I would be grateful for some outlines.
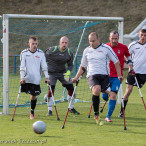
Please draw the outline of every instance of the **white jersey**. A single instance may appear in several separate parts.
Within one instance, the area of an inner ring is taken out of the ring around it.
[[[112,60],[114,64],[118,62],[119,61],[117,56],[114,52],[111,47],[107,45],[102,43],[99,47],[95,49],[89,46],[84,50],[83,55],[81,62],[81,66],[83,67],[87,67],[87,77],[88,77],[95,74],[109,75],[109,64],[110,60]]]
[[[136,74],[137,73],[142,74],[146,74],[146,43],[142,45],[143,44],[141,44],[137,41],[135,41],[131,43],[128,48],[129,48],[129,52],[131,55],[133,64],[133,68]]]
[[[30,83],[38,85],[40,84],[41,76],[41,72],[44,71],[44,74],[47,79],[48,76],[47,65],[45,56],[43,51],[39,49],[35,50],[37,51],[33,53],[28,49],[26,49],[21,52],[20,61],[20,74],[21,78],[23,78],[24,79],[26,83]]]

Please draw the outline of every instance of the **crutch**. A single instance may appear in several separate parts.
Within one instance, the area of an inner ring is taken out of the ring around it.
[[[60,120],[60,118],[59,118],[56,106],[55,102],[54,97],[51,86],[49,83],[48,85],[50,89],[53,101],[54,106],[55,108],[57,119],[58,120]],[[48,102],[48,97],[47,99],[47,104]]]
[[[11,121],[14,121],[14,117],[16,110],[17,105],[18,103],[19,97],[21,90],[21,85],[20,85],[17,98],[14,111],[13,114]]]
[[[138,88],[139,90],[140,95],[144,105],[145,110],[146,110],[146,106],[141,92],[138,82],[136,77],[135,75],[135,80]]]
[[[93,104],[92,102],[89,113],[88,118],[90,118],[91,111],[92,111]]]
[[[123,98],[122,97],[121,106],[122,104],[123,114],[124,126],[124,130],[127,130],[126,126],[125,117],[124,102]]]
[[[64,128],[68,114],[69,110],[69,108],[74,99],[74,95],[79,82],[82,77],[82,74],[76,82],[76,83],[72,96],[70,101],[69,104],[65,118],[62,128],[63,130]],[[85,70],[83,70],[84,72],[83,73],[85,72]]]

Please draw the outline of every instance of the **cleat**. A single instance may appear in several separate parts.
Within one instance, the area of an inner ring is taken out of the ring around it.
[[[52,116],[52,111],[50,109],[46,115],[47,116]]]
[[[123,112],[120,111],[118,118],[119,116],[119,118],[123,118]]]
[[[98,116],[94,116],[94,120],[95,119],[97,124],[100,126],[102,126],[104,124],[100,117]]]
[[[74,109],[69,109],[69,112],[79,115],[81,114],[73,108]]]
[[[30,114],[30,119],[35,119],[35,115],[31,113]]]
[[[105,120],[107,122],[112,122],[112,120],[108,117],[106,117]]]

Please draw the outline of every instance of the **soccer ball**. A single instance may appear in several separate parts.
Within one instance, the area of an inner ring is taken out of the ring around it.
[[[37,134],[41,134],[45,132],[46,130],[46,124],[42,121],[37,121],[33,123],[33,131]]]

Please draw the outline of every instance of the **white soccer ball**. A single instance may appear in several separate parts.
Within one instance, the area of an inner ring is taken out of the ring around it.
[[[45,132],[46,130],[46,124],[42,121],[37,121],[33,123],[33,131],[37,134],[41,134]]]

